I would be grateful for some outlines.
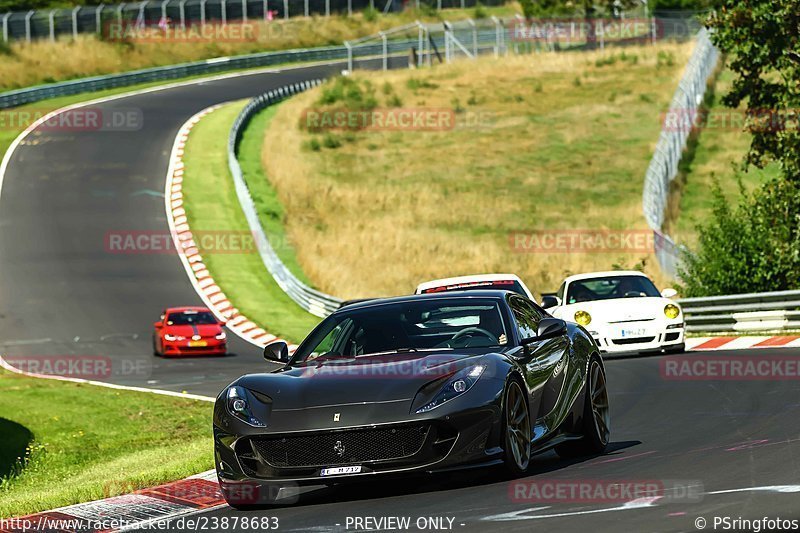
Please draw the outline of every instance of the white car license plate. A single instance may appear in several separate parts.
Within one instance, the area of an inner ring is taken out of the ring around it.
[[[339,475],[344,474],[351,474],[360,473],[362,468],[361,466],[349,466],[345,467],[341,467],[331,468],[322,469],[320,475],[323,476]]]
[[[622,329],[620,333],[620,337],[625,338],[633,338],[646,336],[646,329],[642,328],[636,329]]]

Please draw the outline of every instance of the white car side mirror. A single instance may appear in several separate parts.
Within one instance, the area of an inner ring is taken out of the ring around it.
[[[677,292],[674,288],[666,288],[661,291],[661,293],[662,297],[667,298],[671,298],[675,297],[678,293]]]

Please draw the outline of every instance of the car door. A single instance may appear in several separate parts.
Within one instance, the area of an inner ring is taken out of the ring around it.
[[[521,297],[511,296],[509,303],[517,323],[520,340],[530,338],[535,339],[526,343],[530,354],[526,360],[526,366],[533,383],[532,412],[536,413],[536,420],[548,418],[553,414],[564,387],[568,361],[568,353],[569,341],[566,334],[551,338],[536,340],[539,322],[547,315],[533,303]]]

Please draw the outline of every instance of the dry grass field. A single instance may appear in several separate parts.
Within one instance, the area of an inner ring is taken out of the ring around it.
[[[285,49],[334,45],[341,45],[344,40],[374,34],[381,30],[419,20],[430,21],[442,19],[457,20],[475,16],[475,9],[459,10],[451,9],[438,12],[406,10],[401,13],[368,17],[356,12],[352,17],[344,16],[295,18],[253,24],[253,31],[247,34],[257,37],[253,40],[237,39],[238,33],[232,32],[227,40],[195,40],[162,42],[148,33],[141,39],[101,39],[94,35],[80,35],[76,41],[69,37],[61,37],[55,42],[40,40],[30,44],[15,41],[8,47],[0,46],[0,91],[64,80],[226,56]],[[482,8],[482,15],[510,16],[520,11],[518,4],[514,1],[506,6]]]
[[[660,129],[660,115],[668,106],[693,45],[664,43],[652,46],[583,53],[541,54],[460,62],[417,71],[356,74],[344,81],[334,81],[282,104],[265,135],[262,157],[265,170],[287,212],[284,222],[305,274],[322,290],[344,297],[409,293],[420,280],[479,272],[517,272],[535,292],[554,291],[565,275],[586,270],[639,267],[652,275],[660,286],[667,283],[647,251],[580,253],[581,247],[571,253],[520,253],[511,243],[512,232],[542,231],[553,236],[565,230],[641,231],[647,228],[641,212],[642,180]],[[346,109],[376,110],[384,118],[399,110],[438,110],[455,119],[456,127],[435,132],[412,128],[310,129],[309,113]]]

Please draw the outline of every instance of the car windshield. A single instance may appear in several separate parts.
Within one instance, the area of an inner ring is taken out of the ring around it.
[[[185,311],[170,313],[167,319],[167,325],[193,325],[216,324],[217,321],[213,314],[208,311],[194,311],[189,310]]]
[[[508,341],[502,315],[497,300],[464,298],[409,301],[373,306],[336,313],[322,322],[298,350],[296,357],[300,361],[322,358],[351,358],[384,355],[418,351],[472,348],[503,347]]]
[[[421,291],[422,294],[433,293],[456,291],[483,290],[489,290],[493,289],[502,290],[508,290],[514,292],[523,296],[528,297],[520,282],[516,280],[493,280],[491,281],[475,281],[427,288]]]
[[[578,280],[570,283],[566,300],[567,304],[598,300],[638,297],[657,297],[661,295],[648,277],[632,275],[621,275]]]

